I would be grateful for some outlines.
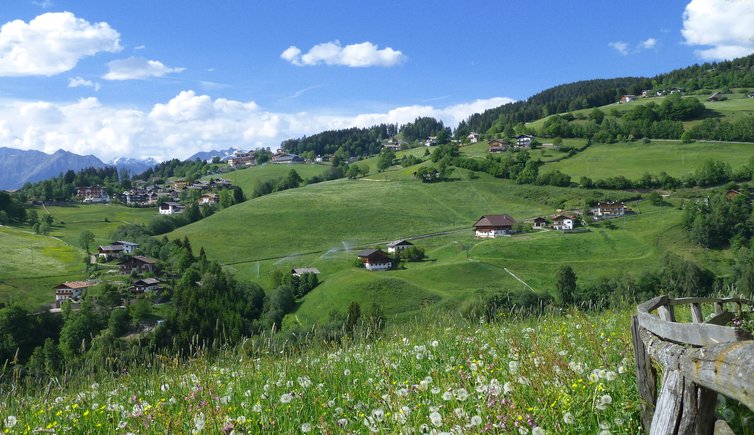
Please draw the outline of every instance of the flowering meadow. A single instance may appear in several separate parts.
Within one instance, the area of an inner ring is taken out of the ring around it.
[[[366,340],[358,338],[336,345],[321,343],[299,352],[246,344],[185,362],[159,357],[124,374],[73,375],[64,388],[56,378],[43,388],[7,387],[0,405],[0,428],[6,433],[223,433],[509,433],[532,434],[559,433],[636,433],[641,432],[630,335],[630,313],[617,311],[589,314],[574,311],[567,314],[505,320],[488,324],[458,324],[446,319],[423,319],[385,330],[381,338]]]

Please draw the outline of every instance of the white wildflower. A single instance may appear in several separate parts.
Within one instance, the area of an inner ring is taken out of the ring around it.
[[[430,420],[434,426],[438,427],[442,425],[442,416],[437,412],[435,411],[430,414]]]
[[[205,416],[203,412],[200,412],[199,414],[194,417],[194,421],[195,431],[199,432],[203,430],[205,426]]]
[[[506,382],[503,387],[503,390],[504,394],[507,394],[513,391],[513,384],[510,382]]]
[[[538,426],[532,429],[532,435],[545,435],[546,433],[546,431],[542,428]]]
[[[303,433],[307,433],[311,431],[311,424],[307,422],[308,423],[303,423],[301,426],[301,430]]]
[[[10,415],[11,416],[7,416],[4,420],[4,423],[5,427],[9,429],[15,427],[18,421],[17,417]]]
[[[575,419],[572,413],[570,412],[566,412],[563,416],[563,420],[566,424],[571,425],[575,423]]]
[[[460,388],[455,391],[455,395],[458,401],[465,401],[468,397],[469,396],[467,391],[463,388]]]
[[[518,370],[519,366],[519,363],[516,361],[510,361],[508,364],[509,370],[511,373],[512,374],[516,374]]]
[[[479,415],[476,415],[472,416],[470,423],[473,426],[478,426],[482,424],[482,419]]]
[[[280,398],[280,402],[285,404],[290,403],[293,398],[293,396],[292,395],[288,393],[283,393]]]
[[[453,396],[451,392],[449,391],[445,391],[447,392],[444,392],[442,397],[444,401],[448,401],[452,399]]]

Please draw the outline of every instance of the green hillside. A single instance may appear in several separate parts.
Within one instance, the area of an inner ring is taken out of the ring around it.
[[[255,182],[278,178],[283,178],[288,174],[291,169],[295,169],[303,179],[308,179],[315,176],[320,175],[330,166],[326,164],[303,164],[289,165],[268,163],[266,164],[238,170],[222,174],[222,177],[228,179],[235,185],[239,186],[248,195],[251,193]],[[216,174],[207,178],[217,178]]]
[[[69,245],[58,239],[8,227],[0,227],[0,238],[2,245],[0,252],[0,296],[0,302],[17,302],[34,309],[43,304],[48,304],[54,301],[53,287],[67,280],[80,280],[84,272],[83,253],[78,249]]]
[[[693,173],[707,160],[717,160],[725,162],[735,169],[745,164],[754,156],[754,144],[697,142],[691,143],[682,143],[678,141],[653,141],[646,144],[639,142],[607,144],[593,144],[583,152],[557,162],[548,163],[540,169],[540,173],[556,169],[570,176],[576,181],[582,176],[588,176],[594,179],[613,177],[620,175],[632,180],[638,179],[646,173],[657,175],[661,172],[677,177]],[[539,157],[536,150],[532,156]],[[549,153],[561,154],[554,151]]]

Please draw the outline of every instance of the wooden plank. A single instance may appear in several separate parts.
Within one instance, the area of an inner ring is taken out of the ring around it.
[[[713,317],[704,323],[711,325],[718,325],[723,326],[727,324],[733,320],[736,316],[731,312],[725,311],[718,314]]]
[[[640,312],[638,315],[639,325],[656,335],[665,339],[678,343],[684,343],[699,346],[706,346],[721,343],[726,343],[751,339],[751,334],[747,331],[740,328],[728,327],[710,324],[684,323],[666,322],[651,314]]]
[[[682,298],[670,298],[667,303],[667,305],[681,305],[695,303],[713,303],[718,302],[723,303],[738,302],[744,304],[752,305],[753,302],[749,300],[740,298],[720,298],[698,297],[684,297]]]
[[[754,384],[752,375],[754,364],[754,341],[744,341],[714,345],[703,348],[690,348],[664,341],[645,329],[641,329],[640,334],[647,351],[652,358],[662,363],[668,371],[677,370],[682,371],[683,375],[696,384],[715,391],[738,401],[754,411]],[[659,411],[659,403],[654,414]]]
[[[660,319],[669,322],[675,322],[674,308],[671,304],[667,306],[661,306],[657,308],[657,311]]]
[[[656,383],[656,371],[652,365],[651,360],[642,340],[639,329],[640,328],[637,317],[633,315],[632,320],[632,338],[634,346],[635,361],[636,363],[635,367],[637,379],[637,387],[641,400],[641,407],[642,425],[645,432],[649,432],[654,413],[657,398]]]
[[[661,295],[647,301],[641,304],[639,304],[637,308],[639,313],[648,313],[655,310],[659,307],[663,305],[667,305],[669,298],[665,295]]]
[[[650,435],[659,435],[674,434],[681,416],[683,391],[683,377],[680,371],[676,370],[666,370],[663,379],[662,389],[657,404],[651,425]]]
[[[687,435],[708,434],[712,431],[715,418],[715,410],[717,393],[693,383],[688,378],[684,378],[683,396],[682,403],[682,413],[677,432],[678,435]]]
[[[713,435],[736,435],[730,427],[725,420],[715,420]]]
[[[692,322],[695,323],[704,323],[704,319],[702,313],[701,307],[699,303],[692,303],[690,307],[691,307]]]

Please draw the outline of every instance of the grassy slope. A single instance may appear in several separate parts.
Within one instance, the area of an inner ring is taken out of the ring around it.
[[[43,236],[8,227],[0,227],[0,239],[3,245],[0,254],[0,302],[19,302],[31,308],[47,303],[51,303],[54,299],[53,286],[65,281],[81,279],[83,272],[82,252],[52,237]]]
[[[223,178],[229,179],[233,184],[239,186],[248,195],[250,194],[256,181],[278,178],[283,178],[288,174],[291,169],[295,169],[304,180],[323,173],[329,166],[325,164],[296,164],[292,165],[268,163],[250,168],[238,170],[219,175]],[[217,178],[217,175],[213,175],[206,178]]]
[[[273,270],[304,266],[318,267],[322,272],[320,286],[304,298],[292,321],[307,322],[326,319],[332,308],[342,311],[355,299],[365,308],[377,301],[388,315],[406,319],[428,304],[456,309],[472,295],[497,289],[522,289],[523,285],[506,272],[505,267],[539,291],[547,291],[552,287],[555,269],[561,264],[572,264],[584,283],[625,271],[634,272],[655,267],[666,249],[683,251],[689,247],[683,242],[661,246],[658,240],[678,223],[681,212],[671,207],[641,206],[643,213],[618,222],[615,230],[595,228],[590,233],[566,235],[551,231],[491,241],[478,241],[472,237],[470,227],[481,214],[506,212],[519,219],[554,213],[559,206],[579,207],[584,197],[594,196],[606,198],[617,194],[570,189],[519,185],[480,174],[480,179],[468,181],[465,170],[456,170],[458,181],[427,185],[413,180],[411,175],[415,168],[399,168],[354,181],[340,180],[282,192],[248,201],[173,233],[171,237],[190,237],[193,246],[203,246],[209,256],[229,265],[239,278],[258,281],[267,288],[271,287],[270,275]],[[427,250],[431,260],[406,265],[406,269],[379,273],[370,273],[353,267],[353,250],[369,245],[382,244],[390,240],[446,230],[457,230],[450,235],[416,241]],[[487,145],[472,145],[463,149],[471,155]]]
[[[144,223],[158,214],[155,208],[141,209],[124,207],[117,205],[73,205],[63,207],[57,206],[35,207],[40,217],[45,216],[46,210],[54,216],[55,222],[49,237],[31,233],[28,225],[0,228],[3,248],[0,251],[0,302],[12,298],[34,308],[40,304],[54,302],[52,287],[66,280],[80,280],[84,278],[83,252],[78,246],[79,235],[85,230],[91,230],[96,237],[91,249],[96,249],[97,245],[111,243],[110,235],[123,223]],[[33,262],[28,247],[34,252]]]
[[[546,164],[540,171],[558,170],[572,176],[577,181],[582,174],[597,179],[621,175],[631,179],[638,179],[645,173],[656,175],[663,171],[676,177],[692,173],[706,161],[711,159],[725,161],[735,169],[749,161],[754,155],[754,144],[697,142],[685,144],[679,142],[653,141],[647,145],[639,142],[608,144],[594,144],[584,152],[558,162]]]
[[[731,122],[741,117],[754,115],[754,99],[747,98],[745,94],[734,93],[725,95],[728,99],[724,101],[710,102],[705,99],[710,95],[697,95],[693,96],[701,101],[707,109],[707,113],[704,117],[717,117],[723,120]],[[600,107],[599,108],[605,115],[609,115],[612,110],[616,110],[620,112],[626,112],[632,109],[638,105],[642,105],[652,102],[660,105],[666,97],[654,97],[652,98],[640,98],[632,102],[621,104],[615,103]],[[541,129],[547,119],[547,117],[526,124],[537,129]],[[574,116],[583,115],[586,117],[594,109],[582,109],[571,112]],[[697,123],[700,121],[688,121],[683,124],[689,126]]]
[[[572,312],[565,316],[548,316],[506,320],[491,324],[467,324],[456,319],[422,315],[417,321],[389,328],[382,338],[366,343],[359,339],[336,347],[315,336],[309,338],[314,348],[300,353],[283,351],[281,346],[270,346],[266,339],[251,340],[238,348],[222,349],[214,357],[210,352],[184,363],[157,355],[146,364],[131,367],[127,374],[111,375],[103,371],[90,378],[74,374],[64,386],[54,382],[46,390],[12,389],[0,403],[0,419],[14,415],[18,432],[53,427],[59,432],[106,433],[124,432],[189,433],[199,425],[209,434],[233,429],[238,433],[299,433],[304,429],[316,433],[417,433],[422,425],[448,432],[459,426],[464,433],[518,433],[514,426],[536,424],[548,433],[591,434],[607,429],[614,433],[640,433],[639,404],[637,399],[630,336],[630,310],[594,314]],[[570,425],[563,420],[567,412],[574,419]]]

